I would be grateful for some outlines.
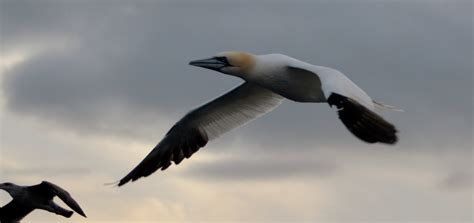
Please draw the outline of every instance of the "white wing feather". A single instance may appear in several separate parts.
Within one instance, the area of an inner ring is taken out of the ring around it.
[[[271,111],[283,102],[283,97],[257,85],[246,82],[224,95],[190,112],[180,122],[187,121],[190,126],[199,128],[202,132],[206,134],[209,140],[216,138],[225,133],[243,125]]]

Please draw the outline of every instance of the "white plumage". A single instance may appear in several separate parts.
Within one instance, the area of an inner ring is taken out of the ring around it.
[[[220,135],[245,124],[272,110],[282,103],[284,98],[283,97],[257,85],[246,82],[218,98],[192,111],[182,119],[183,122],[188,121],[187,125],[198,128],[211,140],[220,136]]]

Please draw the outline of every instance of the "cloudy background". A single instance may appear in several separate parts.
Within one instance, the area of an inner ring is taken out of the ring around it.
[[[71,222],[224,221],[415,222],[470,222],[473,218],[472,150],[473,124],[473,1],[390,0],[344,1],[242,1],[141,0],[137,1],[107,0],[94,1],[58,0],[0,0],[0,83],[1,136],[0,141],[0,181],[10,181],[25,185],[35,184],[45,179],[67,188],[80,203],[89,217],[85,220],[74,214]],[[326,105],[287,102],[271,113],[210,143],[182,164],[120,188],[103,185],[121,178],[143,158],[174,122],[191,109],[221,94],[242,81],[235,78],[187,65],[188,61],[210,56],[226,50],[241,50],[259,54],[282,53],[313,63],[338,68],[376,99],[403,108],[406,112],[383,114],[400,129],[400,141],[396,146],[368,145],[354,138],[339,121],[335,112]],[[29,222],[66,222],[62,218],[38,210],[28,217]],[[11,200],[6,192],[0,191],[0,206]]]

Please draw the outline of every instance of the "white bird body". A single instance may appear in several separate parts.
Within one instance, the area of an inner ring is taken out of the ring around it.
[[[396,128],[373,111],[378,110],[395,110],[394,107],[375,102],[360,88],[341,72],[331,68],[313,65],[281,54],[256,55],[242,52],[223,52],[212,58],[190,62],[190,65],[211,69],[222,73],[242,78],[245,82],[227,93],[191,111],[187,114],[172,127],[158,145],[146,156],[144,160],[119,182],[119,186],[142,177],[146,177],[159,169],[164,170],[169,167],[172,163],[179,164],[184,158],[188,158],[200,148],[206,145],[208,141],[247,123],[271,111],[287,99],[299,102],[327,103],[338,108],[339,117],[350,132],[363,141],[370,143],[382,143],[393,144],[397,142]]]
[[[326,102],[327,97],[333,92],[355,99],[360,103],[373,110],[374,106],[372,99],[368,96],[366,92],[353,83],[349,78],[339,71],[335,69],[327,67],[313,65],[282,54],[268,54],[255,56],[257,62],[252,75],[244,75],[243,79],[247,81],[256,83],[281,95],[288,99],[300,102]]]

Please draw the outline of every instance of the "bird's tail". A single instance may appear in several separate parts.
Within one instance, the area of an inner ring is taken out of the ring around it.
[[[373,100],[374,105],[376,110],[381,111],[395,111],[402,112],[405,110],[397,108],[394,106],[389,105]]]

